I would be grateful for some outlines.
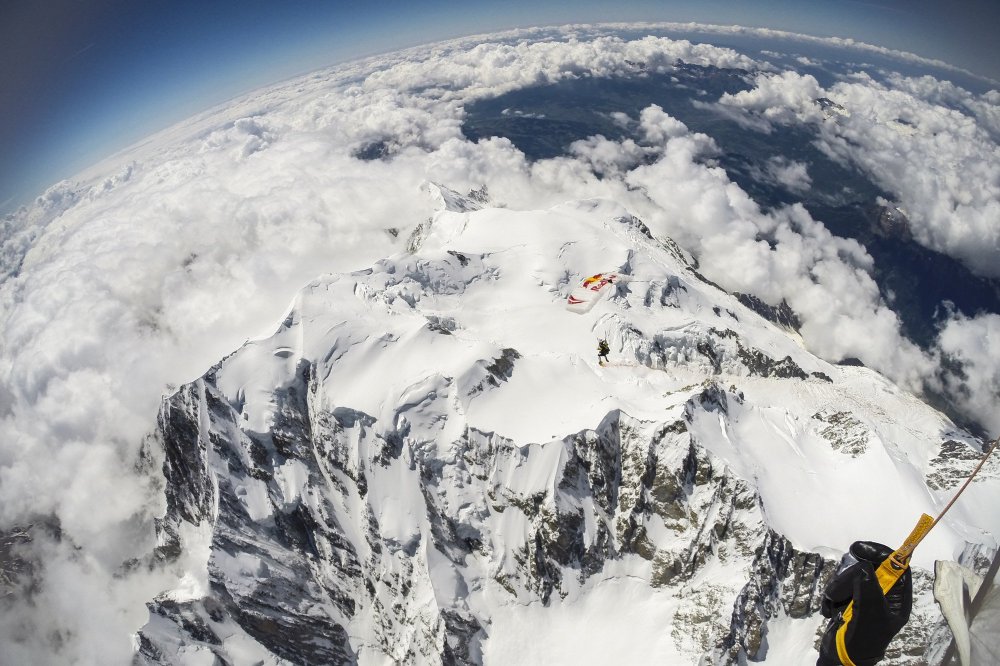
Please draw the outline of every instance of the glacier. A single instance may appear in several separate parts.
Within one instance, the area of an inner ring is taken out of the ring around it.
[[[320,276],[302,289],[273,333],[247,342],[199,378],[166,397],[143,449],[143,466],[163,472],[163,505],[149,566],[168,568],[180,583],[148,601],[149,620],[134,637],[139,664],[366,664],[813,663],[823,622],[818,612],[823,585],[850,542],[862,538],[897,545],[921,512],[936,513],[962,479],[983,443],[870,368],[827,363],[805,350],[791,320],[776,308],[727,292],[700,274],[695,260],[669,238],[657,237],[623,206],[607,199],[569,201],[544,210],[513,210],[491,203],[485,187],[466,196],[429,182],[424,186],[438,212],[409,231],[407,249],[357,271]],[[930,593],[932,561],[988,554],[1000,517],[984,509],[1000,500],[995,463],[915,553],[915,614],[891,647],[886,664],[923,664],[924,651],[948,639]],[[611,268],[629,278],[585,315],[565,310],[566,295],[583,276]],[[611,364],[598,365],[595,344],[604,337],[611,344]]]

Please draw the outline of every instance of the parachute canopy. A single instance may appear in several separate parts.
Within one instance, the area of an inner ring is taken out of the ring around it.
[[[581,314],[588,313],[606,293],[610,292],[614,284],[625,280],[627,276],[614,272],[604,272],[587,277],[582,280],[580,285],[573,290],[568,297],[566,306],[568,310]]]
[[[1000,663],[1000,589],[994,579],[1000,566],[1000,553],[998,553],[985,579],[955,562],[939,561],[935,563],[934,595],[953,633],[955,645],[962,666],[984,666]],[[954,663],[950,658],[939,663]]]

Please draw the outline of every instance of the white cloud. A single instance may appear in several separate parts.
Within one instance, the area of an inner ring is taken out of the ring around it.
[[[978,98],[952,84],[934,83],[932,79],[896,78],[892,89],[861,73],[824,91],[812,76],[785,72],[757,74],[755,88],[719,98],[719,107],[745,110],[751,127],[760,122],[788,124],[814,123],[820,134],[819,147],[833,158],[858,166],[876,183],[894,195],[909,214],[914,238],[924,246],[956,258],[981,275],[1000,278],[1000,264],[995,260],[1000,250],[1000,148],[994,140],[999,109],[984,97]],[[845,107],[850,114],[827,120],[814,100],[825,96]]]
[[[808,164],[781,157],[770,157],[765,165],[766,175],[770,180],[783,186],[792,192],[803,192],[808,190],[812,184],[812,180],[808,173]]]
[[[837,83],[830,91],[830,97],[846,106],[852,115],[834,123],[821,123],[821,140],[826,150],[859,166],[878,184],[893,194],[908,212],[914,237],[922,245],[960,260],[978,274],[1000,278],[1000,267],[996,260],[1000,247],[1000,148],[974,116],[926,100],[906,90],[889,89],[870,81]]]
[[[820,37],[789,32],[781,30],[730,25],[711,25],[691,23],[650,23],[645,25],[651,29],[655,28],[685,32],[728,35],[745,35],[767,39],[777,39],[824,46],[829,46],[870,53],[915,64],[932,67],[948,71],[959,72],[972,77],[989,81],[983,77],[940,60],[925,58],[914,53],[886,48],[850,38],[834,37]]]
[[[996,407],[1000,397],[1000,314],[983,314],[975,317],[954,316],[944,326],[939,336],[939,345],[942,352],[961,365],[961,372],[945,375],[943,387],[955,400],[964,401],[969,414],[981,420],[993,433],[1000,432],[1000,417]]]
[[[1000,109],[993,94],[977,96],[951,83],[927,77],[914,78],[891,74],[883,85],[862,72],[823,91],[812,77],[787,72],[780,74],[758,73],[755,89],[722,97],[716,107],[739,109],[746,114],[748,127],[761,128],[755,123],[813,123],[819,131],[818,148],[842,163],[855,165],[896,198],[899,205],[907,211],[914,239],[927,247],[956,258],[981,275],[1000,278],[1000,149],[996,142]],[[986,406],[996,395],[996,371],[987,353],[965,358],[968,380],[961,385],[965,411],[974,418],[985,419]],[[972,343],[971,330],[982,332],[988,320],[957,320],[950,322],[940,341],[944,352],[954,357],[964,343]],[[813,98],[829,97],[849,111],[832,119],[819,116]],[[887,312],[878,311],[875,320],[883,334],[897,326]],[[827,319],[818,308],[813,317],[805,318],[804,332]],[[797,169],[784,172],[769,168],[772,177],[796,178]],[[874,355],[885,360],[894,356],[891,347],[881,346]],[[928,363],[922,360],[920,374],[933,384]],[[876,366],[883,370],[904,367],[900,362]],[[892,336],[876,335],[872,340],[889,340]],[[987,421],[993,428],[1000,424],[990,417]],[[844,293],[858,294],[856,287]]]
[[[651,36],[629,42],[604,33],[585,41],[569,40],[521,41],[514,43],[475,43],[469,40],[458,40],[441,45],[430,57],[412,58],[376,72],[365,79],[365,90],[431,91],[443,99],[460,98],[467,101],[528,86],[554,82],[586,73],[591,76],[607,76],[635,72],[635,66],[628,63],[640,63],[646,71],[669,72],[678,59],[691,64],[735,68],[754,67],[754,60],[729,49]]]
[[[615,124],[624,129],[628,129],[632,121],[626,113],[622,112],[612,112],[609,116]]]
[[[709,103],[696,100],[692,102],[694,107],[709,113],[713,113],[737,124],[744,129],[765,134],[773,133],[774,128],[770,121],[758,114],[751,114],[740,108],[718,103]]]
[[[671,139],[657,163],[635,169],[626,177],[630,185],[641,187],[654,204],[645,211],[653,227],[670,235],[698,258],[703,272],[729,290],[753,293],[774,304],[786,300],[803,319],[802,335],[811,351],[832,360],[855,356],[913,389],[919,387],[920,378],[931,369],[928,361],[917,348],[902,337],[896,315],[882,303],[876,283],[870,278],[871,258],[857,242],[835,237],[799,205],[766,214],[719,168],[702,163],[702,151],[714,149],[708,138],[695,135]],[[775,240],[773,247],[764,238]]]
[[[682,122],[670,116],[658,105],[652,105],[643,109],[640,113],[640,127],[645,141],[655,145],[660,145],[670,139],[688,134],[688,129]]]
[[[778,74],[760,73],[755,78],[755,88],[733,94],[726,93],[719,100],[719,104],[755,112],[759,114],[768,121],[783,123],[813,121],[818,120],[822,115],[814,100],[825,95],[813,75],[803,75],[793,71],[785,71]]]
[[[939,80],[930,76],[908,77],[893,73],[887,77],[892,88],[908,93],[917,98],[936,106],[958,109],[974,117],[979,125],[993,134],[994,139],[1000,139],[1000,93],[993,90],[978,96],[948,81]]]
[[[632,140],[612,141],[602,136],[596,136],[574,142],[569,146],[569,153],[586,163],[592,171],[602,174],[620,174],[634,167],[642,162],[647,152]]]
[[[0,415],[0,525],[26,524],[46,515],[57,515],[64,541],[44,558],[44,584],[35,597],[36,611],[1,623],[13,632],[20,623],[36,622],[30,630],[18,632],[36,657],[19,663],[63,662],[124,663],[131,647],[128,636],[145,621],[144,603],[166,586],[164,580],[139,573],[116,579],[121,562],[150,552],[151,520],[162,502],[135,469],[138,446],[152,425],[165,386],[190,381],[248,337],[268,333],[299,286],[323,272],[357,269],[402,247],[385,229],[411,226],[430,213],[430,205],[417,197],[386,195],[396,186],[400,192],[417,192],[424,170],[392,169],[381,161],[361,164],[349,157],[348,136],[332,143],[337,126],[325,134],[290,129],[279,111],[249,122],[220,122],[217,131],[137,165],[129,183],[112,189],[87,190],[39,231],[19,273],[0,288],[3,305],[2,381],[5,406]],[[414,115],[385,107],[380,129],[409,130]],[[64,634],[61,653],[44,655],[54,648],[49,627]],[[434,137],[449,121],[438,117],[426,133]],[[145,526],[145,538],[127,538],[136,524]],[[87,580],[74,585],[61,585],[76,576]],[[4,632],[5,652],[14,639]],[[420,141],[420,130],[407,140]],[[85,613],[78,599],[87,598]]]

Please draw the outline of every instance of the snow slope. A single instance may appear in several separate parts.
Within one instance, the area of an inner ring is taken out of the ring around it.
[[[157,556],[189,583],[150,602],[150,622],[136,639],[145,663],[241,662],[251,654],[267,663],[730,663],[743,657],[778,665],[815,660],[819,593],[839,554],[856,538],[898,544],[922,512],[937,513],[981,444],[937,412],[867,368],[830,365],[805,351],[795,333],[763,318],[699,275],[673,241],[656,238],[624,208],[608,200],[571,201],[543,211],[507,211],[428,183],[439,212],[412,231],[409,252],[386,258],[359,272],[322,276],[301,291],[276,333],[250,342],[166,401],[146,455],[164,469],[168,494]],[[996,469],[992,468],[918,550],[913,564],[921,571],[1000,530],[1000,516],[985,509],[1000,500]],[[606,269],[630,276],[586,315],[567,311],[565,297],[581,278]],[[918,607],[905,642],[925,642],[938,619],[927,599],[926,574],[917,572]],[[610,341],[612,364],[598,365],[595,344],[601,337]],[[918,663],[896,647],[888,664]]]

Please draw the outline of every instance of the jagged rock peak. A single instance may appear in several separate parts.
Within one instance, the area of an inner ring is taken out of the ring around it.
[[[587,626],[587,634],[613,631],[598,645],[650,640],[655,658],[672,663],[743,663],[775,650],[810,652],[792,639],[820,629],[815,602],[832,560],[857,536],[875,533],[884,520],[909,522],[905,508],[927,499],[927,487],[914,482],[913,495],[874,518],[860,493],[846,493],[833,507],[822,489],[844,484],[843,467],[850,464],[852,481],[899,473],[883,462],[908,467],[911,481],[936,468],[947,484],[941,440],[968,441],[948,420],[866,369],[831,365],[804,351],[797,340],[734,297],[697,277],[681,253],[612,201],[567,202],[548,211],[510,211],[431,185],[444,204],[404,253],[385,258],[363,270],[320,278],[302,290],[273,336],[250,341],[195,381],[166,398],[149,444],[165,478],[165,510],[152,563],[177,574],[178,585],[149,600],[150,620],[138,635],[140,663],[234,662],[479,664],[523,662],[522,645],[574,646],[560,618],[577,618],[589,604],[630,604],[629,616],[657,618],[656,640],[613,615]],[[627,276],[584,315],[566,310],[566,297],[584,278],[612,268]],[[607,366],[596,359],[596,340],[606,338],[612,351]]]

